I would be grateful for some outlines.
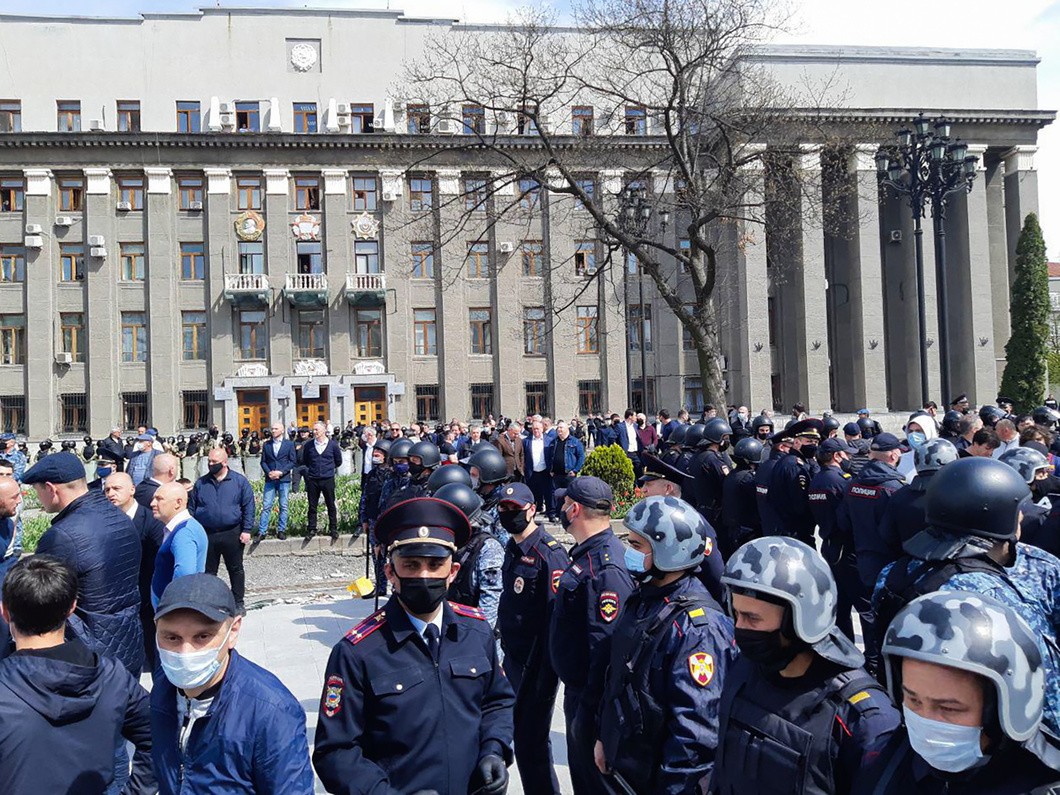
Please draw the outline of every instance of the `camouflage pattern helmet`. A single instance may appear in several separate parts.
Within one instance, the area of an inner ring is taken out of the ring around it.
[[[1011,467],[1020,474],[1028,485],[1034,482],[1036,473],[1042,469],[1048,469],[1049,462],[1045,455],[1035,449],[1026,447],[1019,447],[1008,450],[997,459]]]
[[[937,471],[945,465],[958,460],[959,454],[955,445],[948,440],[939,438],[935,438],[927,441],[918,447],[913,448],[916,473],[921,474]]]
[[[708,524],[701,514],[685,501],[672,496],[651,496],[637,503],[624,518],[623,523],[627,529],[646,539],[652,547],[652,564],[655,569],[665,572],[683,571],[698,566],[704,559],[708,534]]]
[[[728,561],[721,579],[728,590],[728,600],[731,614],[732,593],[762,594],[762,600],[778,602],[790,609],[792,627],[797,638],[809,645],[818,656],[845,667],[862,667],[865,662],[864,654],[835,626],[837,611],[837,589],[831,570],[821,555],[807,545],[793,538],[773,536],[754,540],[740,547]]]
[[[1007,736],[1018,742],[1030,739],[1037,733],[1043,712],[1045,677],[1041,656],[1035,636],[1023,619],[1009,607],[989,597],[972,592],[951,591],[931,593],[913,600],[898,613],[886,631],[882,648],[887,674],[887,682],[892,698],[899,704],[901,696],[900,658],[910,658],[970,672],[989,680],[996,690],[999,723]]]

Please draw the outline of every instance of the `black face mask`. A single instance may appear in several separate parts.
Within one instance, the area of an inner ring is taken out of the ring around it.
[[[432,613],[445,598],[448,591],[448,584],[446,578],[397,577],[400,583],[399,600],[411,613],[418,615],[426,615]]]
[[[214,476],[218,475],[222,471],[224,467],[224,463],[217,463],[208,465],[208,471],[210,475]]]
[[[803,649],[803,645],[797,641],[786,646],[782,645],[782,630],[764,631],[735,628],[735,639],[741,653],[767,672],[777,672],[785,669]]]
[[[814,459],[818,445],[804,445],[799,448],[799,455],[805,460],[809,461]]]
[[[559,516],[561,525],[564,530],[568,530],[572,522],[566,510],[561,509],[559,512]]]
[[[730,441],[726,439],[719,443],[719,451],[726,451],[730,446]]]
[[[839,464],[842,471],[846,473],[850,472],[852,468],[852,462],[848,459],[845,458],[840,460]]]
[[[418,478],[427,468],[421,463],[417,463],[410,461],[408,465],[408,473],[414,478]]]
[[[498,518],[500,524],[509,534],[516,535],[522,534],[529,527],[530,521],[526,516],[525,511],[499,511]]]

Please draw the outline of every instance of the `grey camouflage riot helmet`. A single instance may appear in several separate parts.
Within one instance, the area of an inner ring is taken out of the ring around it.
[[[703,440],[708,443],[715,443],[719,444],[723,442],[725,438],[731,436],[732,429],[729,423],[723,418],[719,417],[715,417],[707,421],[703,427]]]
[[[662,572],[682,571],[699,566],[707,553],[707,539],[714,534],[708,532],[708,524],[701,514],[685,501],[673,496],[651,496],[635,504],[623,520],[624,527],[649,541],[652,549],[652,567]]]
[[[923,474],[937,471],[946,465],[958,460],[959,454],[956,446],[946,439],[936,438],[927,441],[923,444],[913,449],[915,470],[919,474]]]
[[[792,627],[797,638],[810,645],[817,654],[832,662],[859,668],[864,662],[864,656],[836,626],[838,593],[832,572],[823,557],[814,549],[802,542],[788,537],[770,536],[753,540],[740,547],[728,560],[721,580],[728,590],[730,605],[733,592],[755,597],[759,595],[765,600],[781,604],[790,609]]]
[[[1050,465],[1047,457],[1037,450],[1027,447],[1018,447],[1009,450],[1002,454],[998,460],[1014,469],[1029,486],[1036,478],[1036,473],[1043,469],[1048,469]]]
[[[987,596],[972,592],[944,591],[924,595],[912,601],[898,612],[886,631],[882,647],[889,691],[896,704],[901,702],[900,658],[908,658],[966,671],[985,678],[996,688],[998,721],[1004,734],[1018,742],[1026,741],[1037,733],[1043,713],[1045,677],[1040,651],[1034,633],[1019,615],[1007,606]]]

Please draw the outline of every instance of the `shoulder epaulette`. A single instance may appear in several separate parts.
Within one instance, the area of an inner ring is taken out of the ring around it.
[[[553,539],[549,539],[546,543],[546,545],[550,548],[556,548],[560,545],[557,541]]]
[[[351,644],[355,645],[364,639],[385,624],[386,620],[384,610],[381,609],[359,623],[346,633],[345,637]]]
[[[710,622],[706,607],[701,604],[693,603],[686,606],[686,613],[691,623],[695,626],[704,626]]]
[[[453,602],[449,602],[450,606],[456,614],[467,617],[474,618],[479,620],[486,621],[486,616],[482,611],[477,608]]]

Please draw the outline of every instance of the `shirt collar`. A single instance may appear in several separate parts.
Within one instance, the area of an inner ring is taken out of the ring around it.
[[[166,525],[166,530],[171,531],[184,522],[188,521],[191,517],[190,513],[186,508],[172,518]]]
[[[129,508],[124,509],[125,514],[131,519],[134,519],[138,508],[140,504],[133,499]]]
[[[406,614],[415,631],[423,638],[425,630],[429,623],[437,627],[440,635],[442,626],[442,618],[444,613],[444,609],[440,609],[434,619],[430,622],[425,622],[414,616],[406,610]]]
[[[537,525],[536,529],[531,532],[520,542],[515,542],[520,551],[525,554],[531,551],[541,539],[542,529],[540,525]]]

